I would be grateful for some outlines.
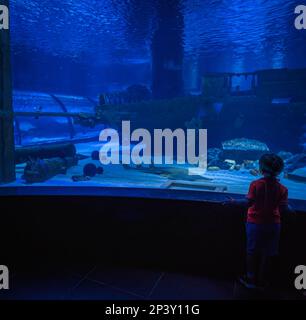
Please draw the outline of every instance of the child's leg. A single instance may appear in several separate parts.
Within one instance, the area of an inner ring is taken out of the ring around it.
[[[258,278],[260,285],[264,286],[269,285],[273,277],[274,268],[275,268],[274,261],[275,263],[275,258],[278,254],[279,249],[280,231],[280,225],[276,224],[271,225],[267,225],[266,228],[265,242],[265,246],[263,250],[263,254],[261,257],[259,272],[259,278]]]
[[[249,281],[255,284],[256,282],[258,270],[258,265],[259,259],[258,255],[252,254],[247,254],[247,274],[246,274]]]
[[[266,286],[271,278],[273,270],[273,257],[271,257],[263,255],[260,260],[259,265],[258,280],[258,284],[261,286]]]
[[[254,285],[255,286],[257,278],[258,271],[259,265],[259,257],[257,252],[258,240],[258,229],[257,225],[249,223],[246,224],[247,242],[247,247],[246,268],[246,279],[249,283]]]
[[[254,289],[257,287],[257,283],[256,279],[257,279],[258,268],[258,264],[259,258],[258,260],[258,256],[259,255],[247,253],[246,266],[246,275],[243,276],[239,278],[240,283],[244,285],[246,288],[250,289]]]

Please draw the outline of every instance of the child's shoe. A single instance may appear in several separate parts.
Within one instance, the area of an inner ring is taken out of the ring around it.
[[[239,282],[245,287],[248,289],[258,289],[258,287],[253,279],[250,278],[245,275],[239,278]]]

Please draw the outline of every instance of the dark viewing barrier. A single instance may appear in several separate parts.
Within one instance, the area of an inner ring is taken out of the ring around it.
[[[89,188],[85,190],[73,188],[60,189],[30,188],[10,188],[0,189],[1,235],[1,263],[9,266],[14,270],[27,270],[35,275],[42,267],[63,268],[71,266],[108,265],[156,268],[174,272],[187,272],[201,274],[212,274],[224,277],[236,275],[244,269],[244,251],[245,241],[244,228],[245,210],[241,208],[223,206],[224,194],[196,192],[188,192],[168,190],[122,189]],[[306,212],[303,201],[292,201],[297,213],[296,217],[284,215],[279,267],[275,273],[282,285],[292,286],[295,278],[294,270],[297,265],[306,264],[305,244],[306,240]]]

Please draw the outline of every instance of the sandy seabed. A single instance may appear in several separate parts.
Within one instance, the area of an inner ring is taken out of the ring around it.
[[[88,159],[80,160],[77,166],[70,168],[66,174],[60,174],[43,183],[36,183],[33,185],[47,187],[51,186],[64,187],[69,187],[73,186],[82,187],[117,187],[140,188],[168,188],[170,179],[166,176],[140,171],[142,170],[127,170],[121,165],[115,165],[103,166],[104,170],[103,175],[98,175],[92,178],[88,181],[73,182],[72,176],[83,174],[83,167],[88,163],[93,163],[101,167],[100,161],[91,160],[91,155],[92,151],[100,149],[101,143],[84,143],[76,145],[77,152],[88,157]],[[223,186],[227,188],[225,192],[237,194],[247,194],[250,182],[260,177],[255,177],[246,170],[235,171],[223,170],[217,171],[207,171],[203,177],[210,180],[203,184]],[[301,182],[297,182],[280,177],[281,181],[289,190],[289,198],[296,199],[306,200],[306,184]],[[11,186],[21,186],[28,187],[22,179],[24,164],[17,166],[17,180],[11,184],[2,185],[2,187]],[[186,190],[186,192],[193,190],[201,190],[204,192],[202,188],[195,187],[200,182],[195,181],[193,188],[179,186],[174,189]],[[192,185],[192,182],[187,182]]]

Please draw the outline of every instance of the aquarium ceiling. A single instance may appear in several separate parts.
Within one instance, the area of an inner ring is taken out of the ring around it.
[[[204,64],[204,69],[210,71],[212,61],[214,71],[228,71],[239,72],[265,68],[299,67],[306,66],[305,58],[306,52],[305,32],[294,30],[294,8],[298,3],[293,0],[191,0],[172,0],[166,1],[156,0],[33,0],[11,0],[12,30],[13,53],[32,52],[64,57],[78,61],[100,65],[116,63],[131,64],[149,64],[151,60],[151,40],[162,16],[166,16],[169,22],[173,17],[181,17],[182,23],[178,26],[181,30],[186,61]]]

